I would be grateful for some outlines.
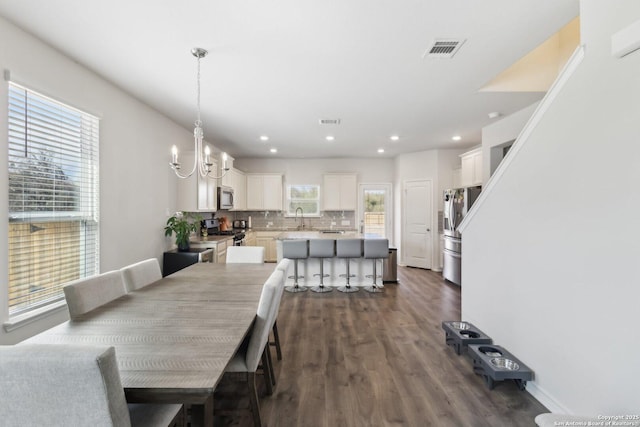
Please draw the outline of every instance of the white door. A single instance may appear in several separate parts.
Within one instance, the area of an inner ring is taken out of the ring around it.
[[[410,266],[431,269],[432,265],[433,240],[432,237],[432,182],[429,180],[421,180],[417,181],[408,181],[404,182],[403,219],[403,227],[402,252],[405,265]]]
[[[359,222],[360,226],[359,229],[367,237],[376,237],[389,239],[390,244],[393,245],[392,212],[392,203],[391,184],[360,184],[358,194],[358,210],[360,214]]]

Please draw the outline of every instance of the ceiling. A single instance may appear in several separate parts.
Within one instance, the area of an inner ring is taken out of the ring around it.
[[[201,61],[201,105],[205,139],[235,157],[331,158],[336,157],[394,157],[399,154],[438,148],[466,148],[481,143],[481,128],[491,123],[490,111],[508,115],[543,97],[539,92],[479,92],[485,84],[552,35],[579,13],[579,0],[320,0],[234,0],[120,0],[100,1],[72,0],[0,0],[0,14],[130,93],[190,130],[196,117],[196,60],[189,51],[194,47],[206,48],[210,54]],[[434,59],[422,57],[433,39],[450,38],[466,40],[452,59]],[[320,125],[318,119],[340,119],[340,125]],[[335,141],[326,141],[326,135],[335,135]],[[270,137],[266,143],[260,140],[261,134]],[[452,135],[462,136],[459,142],[452,141]],[[390,141],[391,135],[399,135],[398,141]]]

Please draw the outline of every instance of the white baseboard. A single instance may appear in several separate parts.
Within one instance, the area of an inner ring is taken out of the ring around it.
[[[569,410],[545,390],[540,387],[534,382],[527,382],[526,391],[547,408],[550,412],[554,413],[569,414],[573,414]]]

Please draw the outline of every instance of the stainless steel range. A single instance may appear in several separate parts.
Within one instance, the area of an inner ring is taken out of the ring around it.
[[[220,225],[219,220],[215,219],[206,219],[202,222],[201,226],[207,230],[207,235],[224,235],[233,236],[234,240],[234,246],[241,246],[245,245],[245,233],[244,229],[220,230]]]
[[[444,258],[443,273],[443,278],[461,286],[461,254],[462,242],[460,233],[458,227],[472,205],[480,194],[481,186],[473,187],[444,190],[444,197],[443,223],[444,233],[444,247],[443,252]]]

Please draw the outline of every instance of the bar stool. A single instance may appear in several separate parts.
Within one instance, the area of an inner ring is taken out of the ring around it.
[[[335,240],[331,239],[311,239],[309,242],[309,258],[318,258],[320,263],[320,274],[319,272],[320,281],[319,285],[312,287],[311,290],[318,293],[330,292],[334,289],[330,287],[325,287],[323,282],[324,274],[324,259],[334,257],[335,253]]]
[[[364,259],[373,259],[373,285],[365,286],[364,289],[369,292],[382,292],[381,288],[377,286],[377,264],[378,260],[388,258],[389,254],[389,248],[388,239],[364,239]]]
[[[298,275],[298,260],[308,258],[308,240],[285,240],[282,242],[283,248],[283,258],[293,259],[294,265],[294,273],[293,277],[295,285],[286,287],[285,290],[289,292],[302,292],[307,290],[306,287],[298,285]]]
[[[345,292],[357,292],[359,289],[350,285],[350,258],[362,258],[362,239],[338,239],[336,242],[336,257],[346,259],[346,285],[338,287],[338,291]]]

